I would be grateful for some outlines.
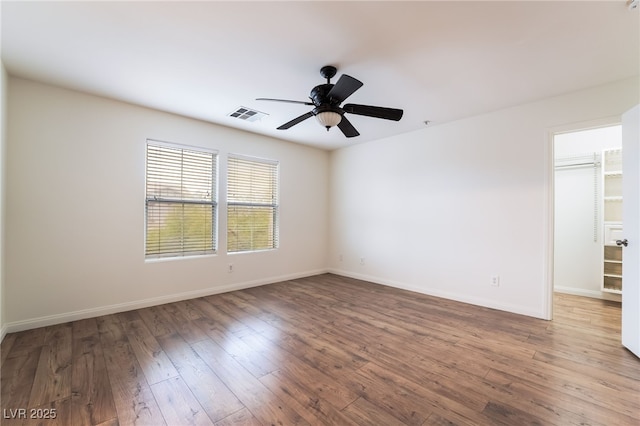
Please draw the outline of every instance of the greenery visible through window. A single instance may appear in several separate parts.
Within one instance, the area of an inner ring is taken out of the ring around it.
[[[234,156],[228,156],[228,165],[227,219],[228,223],[227,236],[227,246],[228,252],[237,252],[273,249],[278,247],[278,163],[273,161]]]
[[[217,208],[216,191],[217,157],[215,153],[148,141],[146,157],[146,235],[145,252],[147,257],[183,256],[216,253],[216,212]]]

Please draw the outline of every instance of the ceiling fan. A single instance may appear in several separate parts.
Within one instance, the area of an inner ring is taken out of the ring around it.
[[[326,83],[314,87],[311,91],[309,98],[312,102],[267,98],[257,98],[256,100],[272,101],[301,104],[315,107],[314,109],[280,126],[277,130],[285,130],[313,116],[328,130],[332,127],[337,126],[347,138],[358,136],[360,134],[343,114],[348,113],[396,121],[402,118],[403,110],[398,109],[356,104],[345,104],[341,108],[340,104],[361,87],[364,83],[344,73],[338,80],[336,84],[331,84],[329,80],[336,75],[337,69],[333,66],[323,66],[320,71],[321,76],[326,79]]]

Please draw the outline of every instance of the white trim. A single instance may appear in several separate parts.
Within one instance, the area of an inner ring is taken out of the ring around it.
[[[545,145],[546,171],[545,178],[547,197],[545,198],[543,207],[545,211],[543,215],[547,232],[543,234],[543,255],[546,260],[543,273],[544,281],[542,288],[542,317],[547,320],[553,320],[553,300],[554,278],[554,243],[555,233],[554,229],[555,211],[555,205],[554,201],[555,193],[555,160],[554,155],[555,151],[554,142],[555,133],[551,131],[547,131],[547,141]]]
[[[1,335],[2,339],[6,333],[12,333],[47,326],[122,312],[154,306],[211,295],[223,293],[280,282],[323,274],[329,272],[325,269],[318,269],[309,271],[266,278],[192,291],[157,297],[130,302],[75,311],[7,323],[2,329]]]
[[[536,318],[545,319],[543,312],[534,310],[518,305],[497,303],[493,300],[482,298],[465,296],[457,293],[426,289],[407,284],[399,281],[384,279],[368,275],[356,273],[331,268],[327,271],[333,274],[362,280],[427,295],[474,305],[528,316]]]

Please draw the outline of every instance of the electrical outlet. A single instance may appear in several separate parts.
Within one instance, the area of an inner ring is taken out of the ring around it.
[[[360,257],[360,265],[363,265],[364,267],[365,263],[365,259],[364,257]]]
[[[491,278],[491,286],[495,287],[499,287],[500,283],[500,276],[498,275],[493,275]]]
[[[228,264],[228,273],[232,273],[234,269],[233,268],[233,264],[229,263],[231,264]]]
[[[343,260],[343,254],[339,254],[339,261],[342,262]]]

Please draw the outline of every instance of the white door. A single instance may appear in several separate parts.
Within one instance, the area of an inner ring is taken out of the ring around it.
[[[623,211],[624,237],[627,241],[627,246],[623,247],[622,336],[622,344],[640,358],[640,131],[640,104],[622,115],[623,179]]]

